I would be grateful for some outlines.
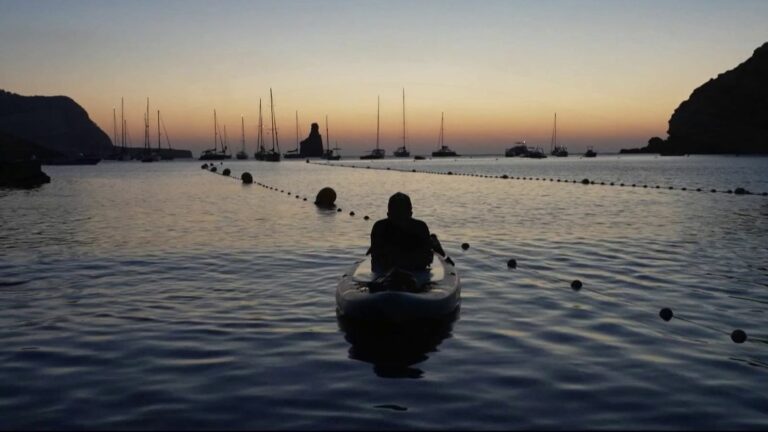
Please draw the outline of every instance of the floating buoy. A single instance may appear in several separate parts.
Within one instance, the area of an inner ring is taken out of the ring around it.
[[[584,178],[581,182],[581,183],[585,185],[589,185],[590,183],[589,179]]]
[[[217,167],[214,166],[210,168],[210,171],[215,173],[216,171],[217,173]]]
[[[205,164],[202,164],[201,169],[206,169],[208,168],[208,164],[207,163],[203,163]]]
[[[701,192],[702,191],[701,188],[697,188],[696,190],[697,192]]]
[[[750,194],[750,192],[743,188],[739,187],[740,188],[736,188],[734,192],[737,195],[741,195]]]
[[[368,215],[365,215],[363,219],[367,221],[368,220],[370,219]]]
[[[660,186],[658,185],[655,186],[656,189],[660,189]]]
[[[743,330],[737,329],[731,333],[731,338],[733,342],[740,344],[746,341],[747,339],[747,335]]]
[[[634,187],[632,188],[636,187],[636,184],[632,184],[631,187]]]
[[[659,315],[663,320],[668,322],[672,319],[674,315],[672,310],[669,308],[662,308],[659,313]]]
[[[507,267],[509,268],[513,268],[513,269],[517,267],[517,261],[514,259],[509,259],[507,262]]]
[[[315,200],[315,204],[320,207],[329,208],[333,207],[337,196],[335,191],[329,187],[323,187],[318,193]]]
[[[354,211],[350,211],[349,215],[351,216],[355,216],[355,212]]]
[[[571,284],[571,288],[576,291],[580,290],[581,289],[583,285],[581,281],[577,279],[575,280],[573,280]]]
[[[625,186],[624,183],[620,183],[620,187],[624,187]]]
[[[446,173],[448,174],[446,175],[452,175],[454,174],[450,171]]]
[[[247,172],[244,172],[241,176],[241,181],[245,184],[249,184],[253,183],[253,178],[251,174]]]
[[[307,198],[305,197],[304,196],[303,201],[307,201]]]
[[[338,208],[337,211],[338,212],[342,212],[342,208]]]
[[[468,243],[462,243],[461,246],[462,250],[468,250],[470,246]]]
[[[726,193],[731,194],[733,193],[733,191],[729,189],[729,190],[726,191]]]
[[[669,190],[673,190],[675,188],[673,186],[669,186],[668,188]]]
[[[505,174],[500,177],[503,179],[508,179],[509,177],[509,176]]]
[[[716,193],[717,192],[716,189],[711,189],[711,193]]]
[[[232,173],[231,172],[229,168],[225,168],[222,172],[222,175],[227,176],[228,176]]]
[[[611,181],[610,186],[614,186],[614,182],[612,182]]]

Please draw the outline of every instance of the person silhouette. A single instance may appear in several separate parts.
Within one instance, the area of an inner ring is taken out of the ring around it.
[[[383,273],[395,269],[409,271],[418,271],[426,269],[433,261],[433,248],[437,238],[430,235],[428,226],[423,221],[412,218],[412,205],[409,196],[398,191],[389,198],[387,218],[377,221],[374,225],[371,232],[371,246],[369,250],[372,260],[372,270],[376,273]]]

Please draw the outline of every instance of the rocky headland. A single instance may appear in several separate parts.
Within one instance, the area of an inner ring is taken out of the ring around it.
[[[702,154],[768,154],[768,42],[755,50],[750,58],[733,69],[723,73],[696,88],[687,100],[681,103],[671,116],[666,139],[655,137],[649,140],[648,146],[637,149],[624,149],[621,153]]]
[[[316,123],[312,123],[310,133],[308,137],[300,143],[300,153],[302,157],[322,157],[324,152],[322,136],[319,132],[319,125]]]

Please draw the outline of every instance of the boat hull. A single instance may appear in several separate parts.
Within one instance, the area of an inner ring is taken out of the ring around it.
[[[368,284],[378,276],[371,269],[371,258],[367,257],[353,265],[340,281],[336,289],[337,312],[340,316],[355,319],[392,321],[397,322],[425,319],[435,319],[451,314],[460,306],[460,281],[455,267],[439,255],[435,254],[433,263],[430,269],[413,273],[418,282],[429,288],[422,292],[413,292],[394,290],[371,292]]]

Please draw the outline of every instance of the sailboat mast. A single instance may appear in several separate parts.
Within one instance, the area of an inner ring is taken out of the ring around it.
[[[328,117],[327,114],[325,118],[326,132],[326,142],[327,152],[330,153],[330,140],[328,124]]]
[[[296,148],[297,154],[299,151],[299,130],[298,115],[298,111],[296,111]]]
[[[259,103],[259,117],[258,130],[257,143],[258,151],[262,152],[264,151],[263,128],[262,104],[261,97]]]
[[[113,105],[113,147],[115,147],[117,142],[117,132],[116,113],[116,109]]]
[[[157,135],[158,151],[162,150],[161,149],[161,135],[160,126],[161,128],[160,121],[160,110],[157,110]]]
[[[376,147],[377,151],[379,149],[380,133],[380,96],[377,96],[377,128],[376,143]]]
[[[245,144],[244,125],[244,115],[241,114],[241,136],[242,148],[242,152],[245,152]]]
[[[270,96],[271,112],[272,134],[272,150],[274,153],[276,145],[279,152],[279,142],[277,134],[277,130],[276,123],[274,106],[273,101],[272,89],[270,87]]]
[[[557,146],[557,127],[556,129],[557,121],[557,116],[555,112],[554,117],[553,136],[553,141],[555,146]]]
[[[215,108],[214,111],[214,152],[216,152],[218,147],[217,148],[218,140],[218,135],[217,116]]]
[[[404,87],[403,90],[403,137],[402,135],[403,143],[403,150],[407,149],[406,148],[406,137],[405,118],[405,96]]]
[[[440,149],[444,149],[444,112],[441,112],[441,125],[439,137],[439,141]]]
[[[149,127],[149,98],[147,98],[147,109],[145,117],[145,150],[148,152],[150,149]]]
[[[123,150],[124,152],[125,150],[125,129],[124,108],[124,99],[125,98],[121,97],[121,142]]]

